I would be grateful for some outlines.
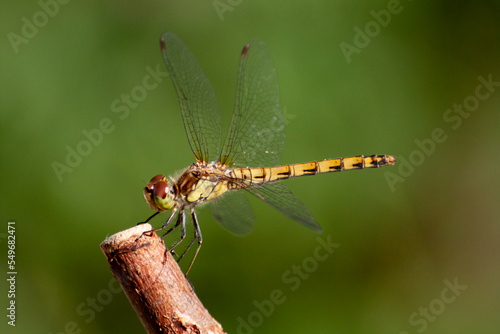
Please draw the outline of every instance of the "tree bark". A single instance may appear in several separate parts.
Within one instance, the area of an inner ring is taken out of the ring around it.
[[[121,285],[133,307],[148,333],[211,333],[215,334],[224,333],[222,327],[209,313],[204,307],[194,292],[189,282],[170,253],[166,249],[162,240],[154,233],[142,234],[153,229],[150,224],[141,224],[111,236],[104,240],[100,246],[106,257],[114,276]]]

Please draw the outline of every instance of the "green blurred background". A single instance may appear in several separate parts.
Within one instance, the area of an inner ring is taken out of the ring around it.
[[[320,237],[340,245],[323,261],[312,261],[319,236],[257,200],[250,199],[257,217],[254,232],[245,238],[232,236],[216,223],[207,207],[198,211],[205,242],[189,277],[204,305],[229,333],[500,333],[500,200],[499,155],[500,87],[478,88],[481,99],[475,98],[480,76],[500,82],[500,4],[496,1],[463,2],[449,1],[404,1],[394,7],[386,1],[196,1],[94,2],[74,1],[54,7],[54,0],[9,2],[1,4],[1,112],[0,133],[1,223],[0,234],[2,271],[7,272],[7,221],[16,221],[16,327],[7,326],[4,314],[0,332],[40,333],[140,333],[144,330],[124,294],[116,291],[108,265],[99,247],[105,237],[135,225],[152,213],[142,198],[142,188],[155,173],[171,174],[193,163],[175,94],[168,77],[125,115],[113,112],[111,103],[141,84],[149,68],[165,70],[158,43],[161,32],[175,31],[198,59],[217,92],[226,125],[230,118],[240,49],[250,39],[263,39],[270,48],[280,81],[281,99],[287,115],[287,138],[283,164],[362,154],[396,154],[399,165],[382,169],[326,175],[287,181],[288,185],[307,206],[325,230]],[[67,146],[74,149],[86,139],[82,131],[95,129],[107,117],[114,128],[69,172],[57,177],[52,163],[66,164]],[[265,311],[258,310],[276,289],[283,291],[284,301]],[[0,281],[3,314],[8,306],[6,279]],[[465,102],[472,111],[460,115],[446,110]],[[310,268],[306,278],[290,272],[294,265]],[[346,58],[340,45],[360,46]],[[355,35],[369,28],[369,41]],[[432,133],[441,129],[440,142],[432,141]],[[424,154],[415,141],[426,142]],[[394,13],[386,19],[388,5]],[[28,28],[37,21],[37,32]]]

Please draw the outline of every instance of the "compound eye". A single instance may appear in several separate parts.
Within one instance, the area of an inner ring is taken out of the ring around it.
[[[169,210],[175,206],[175,195],[172,188],[169,185],[166,177],[160,174],[155,176],[151,180],[143,190],[143,195],[150,208],[154,210],[161,211]]]
[[[167,194],[168,183],[164,181],[158,181],[154,184],[153,189],[153,196],[156,197],[160,198],[165,199]]]
[[[153,185],[160,181],[166,181],[166,176],[161,174],[155,176],[150,180],[149,185]]]

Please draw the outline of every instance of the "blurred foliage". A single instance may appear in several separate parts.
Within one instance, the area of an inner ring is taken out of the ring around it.
[[[394,154],[401,160],[396,167],[320,176],[287,181],[291,189],[303,200],[325,231],[319,237],[341,245],[323,261],[312,261],[319,236],[252,198],[257,220],[253,234],[240,239],[218,227],[207,208],[198,210],[205,242],[189,277],[205,306],[229,333],[483,333],[499,333],[500,180],[498,176],[499,111],[499,85],[477,91],[482,79],[500,82],[500,6],[497,1],[462,2],[378,1],[204,1],[88,2],[44,0],[4,3],[0,12],[2,32],[0,152],[2,254],[6,254],[7,221],[16,221],[16,285],[17,327],[7,326],[4,316],[0,332],[63,333],[77,327],[83,333],[141,333],[143,329],[123,293],[111,293],[114,281],[98,245],[106,236],[134,225],[151,214],[141,195],[142,187],[156,173],[174,174],[194,161],[185,136],[175,92],[167,78],[126,111],[114,112],[113,103],[142,83],[149,70],[165,69],[157,41],[162,32],[175,31],[198,59],[217,92],[226,126],[231,114],[239,53],[244,43],[255,38],[264,40],[272,53],[280,82],[281,98],[287,114],[287,140],[282,162],[290,163],[361,154]],[[53,163],[66,164],[68,150],[79,148],[88,152],[58,179]],[[442,291],[456,280],[466,288],[454,295],[453,301],[443,302]],[[282,291],[284,300],[263,311],[258,310],[276,289]],[[305,265],[311,271],[300,277],[292,268]],[[471,112],[456,113],[453,106],[465,103]],[[3,279],[0,288],[4,308],[8,286]],[[358,48],[348,58],[341,50],[347,45]],[[86,133],[94,133],[94,144],[85,148]],[[254,325],[244,331],[241,320]],[[91,130],[101,128],[102,138]]]

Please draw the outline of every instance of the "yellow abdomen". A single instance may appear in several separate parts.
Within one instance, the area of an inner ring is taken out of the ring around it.
[[[396,160],[395,156],[386,155],[374,155],[366,156],[362,155],[353,157],[330,159],[326,160],[272,167],[258,168],[240,168],[231,170],[231,177],[240,181],[240,187],[250,186],[302,176],[333,172],[338,172],[346,170],[352,170],[368,168],[376,168],[394,164]]]

